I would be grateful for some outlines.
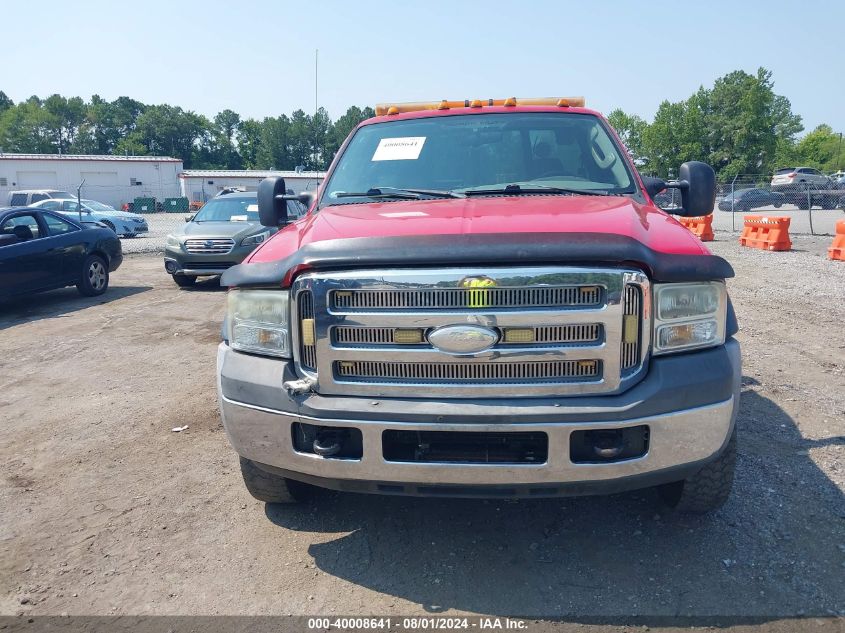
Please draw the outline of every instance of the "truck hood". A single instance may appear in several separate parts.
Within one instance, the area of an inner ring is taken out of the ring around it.
[[[537,233],[601,233],[632,238],[653,251],[674,254],[700,255],[709,253],[702,243],[675,219],[659,210],[623,196],[588,196],[524,195],[354,204],[327,206],[287,227],[252,253],[248,261],[253,263],[278,261],[311,243],[345,238]]]

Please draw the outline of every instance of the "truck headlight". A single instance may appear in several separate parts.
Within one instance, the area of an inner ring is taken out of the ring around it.
[[[229,326],[229,343],[233,349],[271,356],[290,357],[289,317],[289,292],[285,290],[232,290],[228,292],[227,311],[227,322]]]
[[[723,282],[654,284],[655,311],[653,344],[655,355],[724,344],[727,303],[726,287]]]
[[[177,248],[181,248],[181,244],[178,238],[173,235],[168,235],[166,239],[166,245],[172,247]]]
[[[244,238],[241,242],[241,245],[245,246],[250,245],[256,245],[261,243],[267,239],[270,235],[270,231],[264,231],[264,232]]]

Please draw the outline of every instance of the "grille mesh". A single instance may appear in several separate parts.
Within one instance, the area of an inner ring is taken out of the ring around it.
[[[510,383],[547,381],[554,382],[572,382],[593,380],[600,376],[601,365],[599,361],[586,361],[570,360],[564,361],[462,363],[420,363],[376,361],[336,361],[335,366],[336,375],[344,379],[370,382],[374,379],[386,382],[447,383],[483,383],[487,382]]]
[[[640,291],[638,287],[631,285],[625,287],[624,306],[624,311],[625,319],[632,317],[636,317],[637,334],[635,340],[631,342],[627,342],[623,341],[621,345],[621,363],[623,371],[632,369],[639,364],[640,338],[641,335],[639,331],[640,327],[641,301]]]
[[[382,310],[386,311],[398,309],[431,310],[463,309],[585,307],[601,305],[601,288],[597,286],[536,286],[520,288],[488,288],[484,287],[462,288],[438,288],[395,290],[370,289],[333,291],[331,301],[332,308],[338,310]]]
[[[298,305],[300,329],[300,341],[301,365],[307,369],[316,370],[316,352],[315,345],[306,345],[304,333],[302,330],[304,320],[310,319],[313,327],[314,311],[314,304],[313,293],[310,291],[303,291],[298,297]]]

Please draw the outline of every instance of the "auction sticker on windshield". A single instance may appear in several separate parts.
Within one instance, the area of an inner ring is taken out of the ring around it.
[[[381,139],[372,158],[372,161],[405,160],[417,160],[427,137],[396,137],[394,138],[385,138]]]

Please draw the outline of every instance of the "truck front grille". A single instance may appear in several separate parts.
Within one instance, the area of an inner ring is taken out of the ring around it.
[[[298,371],[313,378],[317,393],[359,396],[431,398],[468,397],[546,397],[617,393],[643,373],[650,329],[643,297],[648,296],[648,280],[642,272],[630,269],[564,267],[490,268],[485,270],[461,269],[370,270],[303,274],[293,283],[294,310],[299,326],[293,330]],[[433,330],[468,324],[494,332],[489,347],[468,354],[447,353],[428,342]]]

